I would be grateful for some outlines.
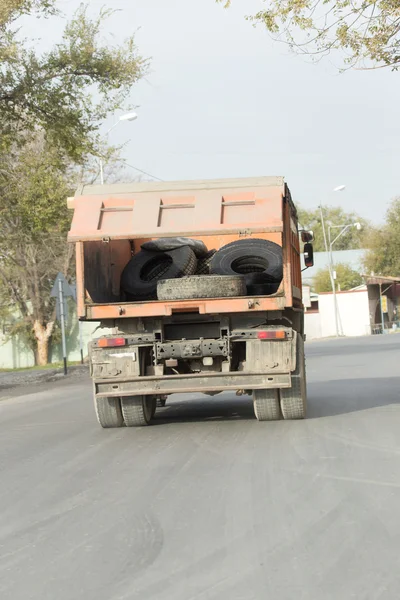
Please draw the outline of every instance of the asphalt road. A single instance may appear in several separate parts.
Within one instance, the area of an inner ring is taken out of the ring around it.
[[[145,429],[101,430],[97,425],[91,403],[91,385],[85,378],[2,394],[12,396],[0,402],[0,600],[297,600],[398,599],[400,590],[400,335],[308,343],[309,419],[299,422],[258,423],[254,418],[249,397],[176,397],[156,416],[155,425]]]

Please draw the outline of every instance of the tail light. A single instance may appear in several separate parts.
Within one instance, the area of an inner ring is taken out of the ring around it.
[[[103,338],[99,339],[97,343],[98,347],[104,348],[109,347],[125,346],[126,342],[126,339],[122,337],[118,338]]]
[[[287,332],[283,330],[271,330],[267,331],[259,331],[257,334],[257,338],[261,340],[282,339],[286,339],[287,337]]]

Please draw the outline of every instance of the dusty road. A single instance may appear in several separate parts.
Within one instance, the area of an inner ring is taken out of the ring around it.
[[[293,600],[398,599],[400,583],[400,335],[314,343],[307,345],[309,384],[309,419],[303,422],[258,423],[254,420],[250,400],[233,396],[206,398],[177,397],[157,415],[155,426],[139,430],[100,430],[93,416],[90,384],[83,379],[12,392],[5,390],[0,405],[0,600]]]

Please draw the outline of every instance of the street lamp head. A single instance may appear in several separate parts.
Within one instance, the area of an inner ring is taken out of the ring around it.
[[[134,112],[130,113],[128,113],[119,117],[119,121],[133,121],[137,119],[138,117],[138,115]]]
[[[340,185],[336,187],[335,187],[333,191],[336,192],[340,192],[344,190],[345,190],[346,186],[344,185]]]

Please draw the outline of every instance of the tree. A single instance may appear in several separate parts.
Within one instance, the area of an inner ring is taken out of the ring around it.
[[[97,19],[91,20],[84,5],[80,7],[72,20],[66,24],[62,38],[50,51],[41,53],[21,37],[17,21],[24,15],[45,18],[60,15],[56,0],[0,0],[0,116],[2,144],[8,147],[24,131],[41,128],[51,140],[52,145],[57,145],[75,161],[81,161],[89,153],[98,154],[101,150],[99,128],[104,118],[124,106],[133,85],[146,71],[147,61],[138,54],[133,36],[116,46],[107,45],[103,38],[102,25],[111,12],[103,9]]]
[[[338,2],[333,0],[269,0],[267,7],[248,18],[255,24],[262,24],[277,40],[286,42],[293,49],[299,53],[309,55],[315,59],[319,59],[335,51],[340,51],[345,68],[358,67],[368,68],[387,67],[397,70],[400,65],[400,24],[398,0],[391,1],[383,0],[372,1],[354,0],[342,0]],[[228,6],[231,4],[231,0],[215,0]]]
[[[386,214],[386,222],[382,227],[373,229],[370,234],[368,241],[369,251],[366,256],[364,262],[365,269],[368,274],[372,272],[376,274],[392,276],[400,276],[400,197],[393,200]]]
[[[51,147],[42,133],[24,135],[24,143],[14,144],[9,150],[7,156],[2,155],[2,169],[0,173],[0,227],[2,234],[0,241],[0,276],[3,301],[7,298],[11,312],[17,312],[21,317],[12,329],[22,333],[35,352],[36,362],[41,365],[46,364],[48,359],[48,345],[55,326],[55,302],[50,297],[51,289],[58,271],[70,276],[74,249],[66,241],[66,235],[70,225],[70,215],[66,205],[66,198],[72,191],[71,167],[66,157],[60,154],[58,148]]]
[[[336,288],[342,291],[349,290],[361,285],[363,281],[361,275],[346,264],[339,263],[334,266],[336,273]],[[332,290],[331,280],[329,271],[329,267],[318,271],[313,281],[313,288],[317,293],[324,292],[328,292]]]
[[[56,0],[0,0],[0,227],[2,234],[0,241],[0,312],[17,313],[22,317],[13,326],[13,331],[22,333],[34,351],[38,364],[47,364],[49,342],[55,330],[55,302],[49,295],[57,272],[71,276],[73,263],[73,247],[65,241],[71,218],[65,200],[73,191],[79,175],[89,163],[91,177],[96,178],[93,155],[112,157],[114,149],[106,148],[99,135],[100,122],[109,114],[124,107],[133,84],[146,73],[147,63],[139,54],[132,37],[118,45],[109,45],[103,38],[102,25],[111,12],[103,9],[97,19],[89,19],[85,6],[81,6],[71,21],[66,24],[62,38],[50,51],[41,53],[24,39],[18,26],[21,16],[47,18],[60,15]]]
[[[347,232],[340,237],[335,244],[335,250],[341,250],[358,249],[364,247],[367,232],[369,228],[369,223],[355,212],[346,212],[340,207],[328,207],[322,207],[326,233],[328,237],[328,229],[329,225],[335,226],[351,224],[357,222],[361,223],[361,229],[360,231],[353,227],[349,228]],[[308,210],[298,207],[298,211],[299,227],[313,231],[315,238],[313,245],[315,251],[325,251],[324,237],[322,229],[320,209]],[[339,233],[340,229],[332,229],[332,240]]]
[[[74,191],[84,175],[86,181],[94,182],[98,175],[98,161],[88,158],[87,164],[76,166],[56,147],[50,145],[43,132],[24,134],[23,141],[19,140],[0,159],[2,166],[0,170],[0,228],[2,232],[0,239],[0,321],[9,322],[8,337],[18,336],[33,350],[36,364],[43,365],[48,363],[49,345],[58,331],[55,318],[55,299],[49,296],[57,273],[61,272],[70,280],[74,274],[74,247],[67,243],[67,233],[70,227],[71,216],[66,200]],[[114,181],[120,181],[124,174],[118,162],[118,153],[110,154],[110,162],[105,176]]]

